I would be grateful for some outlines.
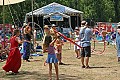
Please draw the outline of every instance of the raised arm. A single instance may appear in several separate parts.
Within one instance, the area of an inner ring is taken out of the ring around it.
[[[50,44],[50,46],[54,46],[55,41],[56,43],[57,38],[57,36]]]

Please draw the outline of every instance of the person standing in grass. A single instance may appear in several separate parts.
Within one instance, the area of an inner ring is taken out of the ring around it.
[[[54,43],[56,42],[57,38],[57,36],[54,36],[54,40],[52,37],[49,33],[50,30],[48,26],[46,26],[48,25],[44,26],[44,31],[46,34],[44,37],[43,45],[43,49],[44,51],[42,52],[48,52],[48,54],[47,58],[45,62],[49,64],[49,80],[52,80],[52,63],[54,63],[56,74],[56,80],[59,80],[58,73],[58,60],[56,56],[55,51]],[[55,34],[56,34],[56,33],[55,32]]]
[[[118,24],[118,27],[116,33],[116,42],[117,52],[118,62],[120,62],[120,24]]]
[[[81,46],[82,48],[81,48],[81,62],[82,62],[82,68],[89,68],[89,64],[88,63],[89,63],[89,57],[91,57],[91,44],[90,42],[92,37],[92,32],[91,29],[89,27],[90,27],[89,24],[86,22],[86,24],[84,28],[80,30],[80,39],[82,40],[80,42],[81,43]],[[85,63],[86,65],[84,65],[84,58],[85,58]],[[86,57],[86,58],[85,57]]]
[[[59,65],[64,65],[64,63],[62,61],[62,50],[63,42],[60,37],[62,36],[58,35],[58,37],[56,41],[56,50],[57,58],[59,62]]]
[[[23,60],[27,61],[25,62],[30,62],[29,57],[30,57],[31,43],[32,34],[31,33],[31,27],[28,25],[27,25],[24,30],[24,37],[23,50]]]
[[[49,64],[49,80],[52,80],[52,63],[54,63],[56,74],[56,80],[59,80],[58,73],[58,60],[55,53],[55,49],[54,44],[57,39],[58,38],[56,38],[52,40],[52,37],[50,36],[46,36],[46,39],[50,39],[46,41],[49,41],[47,43],[49,44],[46,44],[48,52],[48,56],[46,62],[47,63]]]
[[[18,73],[18,71],[21,66],[21,55],[19,50],[18,45],[23,43],[23,41],[21,41],[19,37],[20,33],[21,32],[17,29],[15,30],[14,31],[12,38],[11,36],[10,43],[10,54],[9,52],[8,57],[6,63],[3,67],[3,71],[4,69],[6,72],[13,71],[11,72],[15,74]]]
[[[79,32],[79,27],[76,27],[75,30],[74,34],[75,33],[74,37],[75,39],[75,43],[79,45],[80,45],[80,41]],[[80,48],[78,46],[74,45],[74,49],[76,54],[76,58],[80,59]]]

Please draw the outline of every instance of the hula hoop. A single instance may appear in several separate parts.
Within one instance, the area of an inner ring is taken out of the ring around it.
[[[105,40],[103,40],[104,44],[104,47],[102,51],[99,51],[101,52],[96,54],[103,54],[105,52],[106,48],[106,44]],[[92,51],[91,52],[97,51],[96,49],[95,51],[95,46],[96,42],[99,42],[94,40],[94,47]]]

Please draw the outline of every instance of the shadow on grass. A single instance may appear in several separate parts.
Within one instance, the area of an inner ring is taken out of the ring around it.
[[[65,63],[61,65],[59,63],[59,66],[65,66],[68,65],[66,66],[71,65],[73,64],[69,64]]]
[[[97,68],[110,68],[112,67],[107,67],[101,66],[97,67],[99,66],[92,66],[94,67],[90,67],[90,69]]]
[[[0,72],[0,75],[3,75],[0,77],[1,79],[14,80],[48,80],[49,77],[48,74],[43,74],[38,72],[40,71],[35,71],[31,72],[27,71],[19,71],[21,72],[15,75],[8,74],[4,74],[4,72]],[[77,80],[82,79],[82,78],[78,76],[74,76],[63,74],[59,74],[59,76],[60,80]],[[52,79],[55,80],[56,78],[56,76],[53,72],[52,77]]]

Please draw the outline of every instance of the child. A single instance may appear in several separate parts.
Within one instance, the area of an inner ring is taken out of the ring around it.
[[[61,39],[60,40],[60,35],[59,35],[56,41],[56,48],[57,58],[59,62],[59,65],[63,65],[64,63],[63,64],[61,60],[62,58],[62,47],[63,43]]]
[[[79,28],[77,26],[75,29],[75,43],[79,45],[80,45],[79,32]],[[80,48],[78,46],[74,45],[74,49],[76,54],[76,58],[80,59]]]
[[[24,42],[19,39],[20,31],[16,29],[15,28],[14,33],[10,40],[10,50],[6,63],[3,67],[3,71],[4,70],[7,72],[12,71],[12,74],[14,74],[18,73],[18,71],[21,66],[21,56],[20,52],[18,48],[18,45],[22,43],[22,42]]]
[[[58,38],[56,38],[52,40],[52,38],[49,34],[49,36],[47,36],[46,35],[45,40],[47,39],[47,42],[45,44],[47,48],[48,52],[48,56],[46,62],[47,63],[49,64],[49,80],[52,80],[52,63],[54,63],[56,74],[56,80],[59,80],[58,73],[58,60],[56,56],[55,51],[54,44],[57,39]]]

